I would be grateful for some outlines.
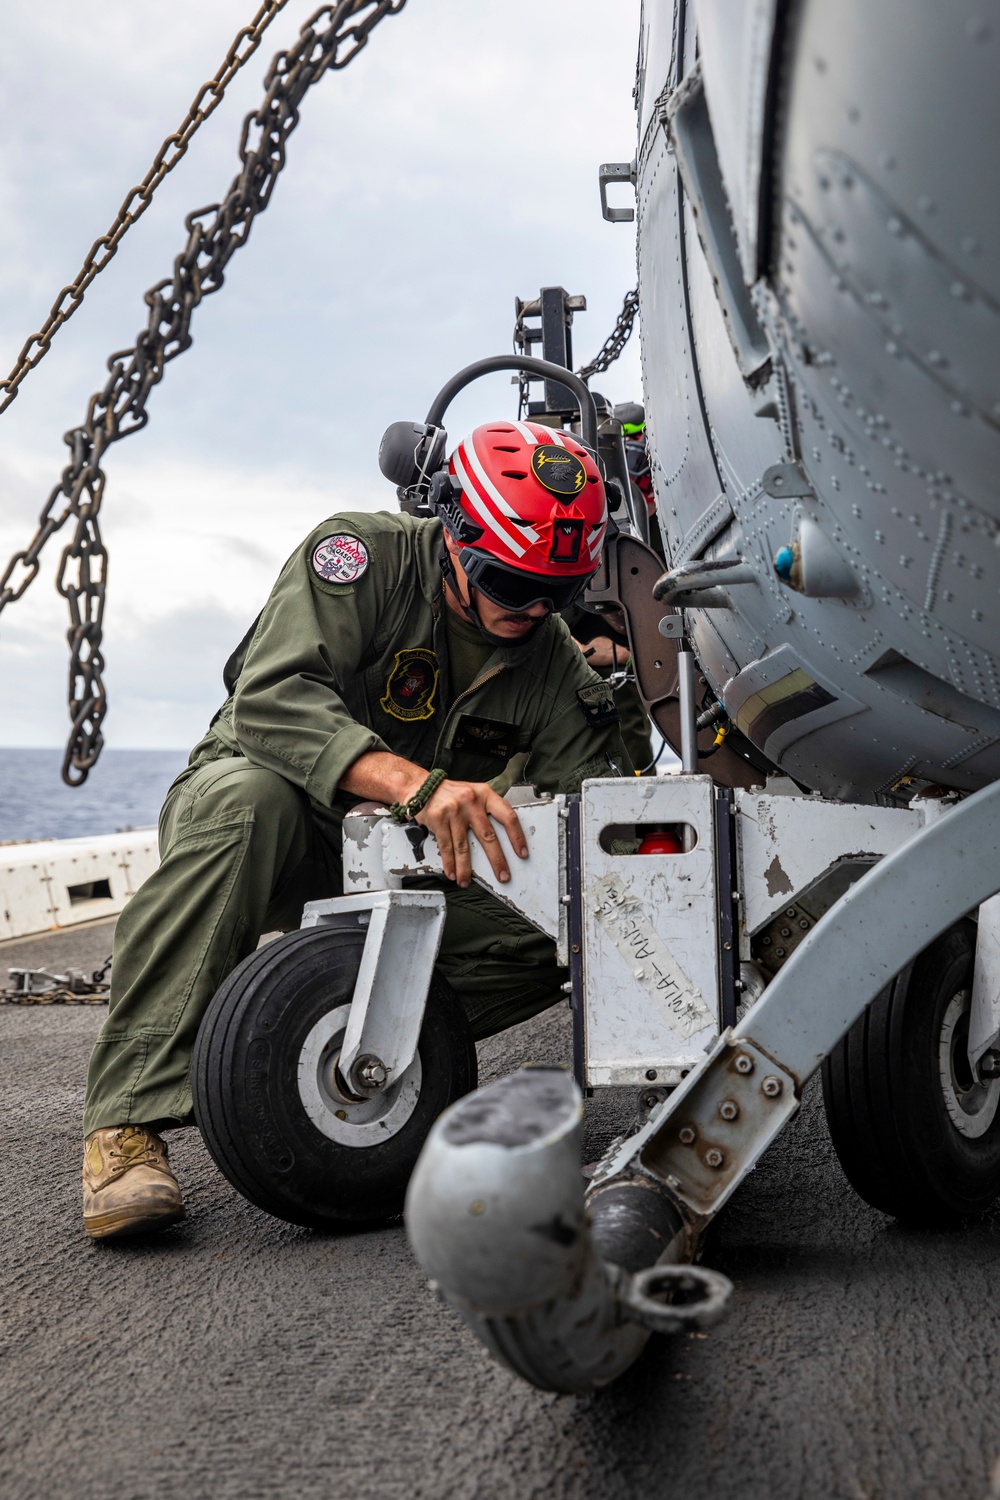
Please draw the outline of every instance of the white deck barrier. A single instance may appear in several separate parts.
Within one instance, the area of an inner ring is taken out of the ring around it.
[[[118,914],[137,889],[159,864],[156,828],[109,835],[63,840],[51,840],[0,846],[0,941],[59,929]]]

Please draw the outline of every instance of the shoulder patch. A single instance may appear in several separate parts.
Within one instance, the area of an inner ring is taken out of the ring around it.
[[[577,696],[587,722],[593,729],[620,722],[620,716],[611,689],[603,682],[595,682],[577,690]]]
[[[338,584],[350,584],[362,577],[369,567],[369,552],[364,542],[348,534],[333,534],[322,540],[312,553],[312,567],[317,576],[327,582]]]

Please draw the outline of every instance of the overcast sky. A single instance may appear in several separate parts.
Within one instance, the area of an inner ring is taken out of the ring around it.
[[[607,225],[600,216],[596,165],[634,155],[633,83],[639,0],[411,0],[399,15],[384,20],[355,64],[326,78],[307,96],[272,203],[230,265],[224,287],[195,310],[193,347],[173,363],[150,399],[150,426],[109,450],[102,525],[111,556],[105,640],[109,697],[106,742],[117,747],[188,747],[221,699],[221,665],[265,599],[283,559],[314,524],[339,509],[395,507],[375,462],[381,431],[394,418],[422,418],[435,392],[458,366],[510,348],[513,299],[554,283],[589,298],[574,327],[577,364],[597,352],[636,276],[633,225]],[[253,0],[101,0],[82,23],[78,0],[6,0],[0,13],[0,63],[6,131],[0,166],[0,362],[4,373],[171,130],[255,7]],[[81,420],[111,352],[132,345],[145,320],[144,290],[166,275],[184,241],[184,213],[221,197],[235,172],[240,121],[258,100],[268,60],[292,39],[315,6],[292,0],[190,150],[0,423],[0,555],[22,545],[66,459],[61,434]],[[0,617],[0,745],[62,745],[66,732],[66,607],[52,586],[61,538],[54,538],[43,577]],[[448,425],[454,437],[479,420],[514,410],[515,391],[498,375],[455,402]],[[640,393],[637,340],[600,385],[614,401]]]

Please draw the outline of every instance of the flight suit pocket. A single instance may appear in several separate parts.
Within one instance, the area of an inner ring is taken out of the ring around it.
[[[464,714],[459,717],[451,738],[450,747],[451,755],[450,774],[453,778],[477,781],[488,781],[498,776],[518,752],[526,748],[519,726],[511,722]]]

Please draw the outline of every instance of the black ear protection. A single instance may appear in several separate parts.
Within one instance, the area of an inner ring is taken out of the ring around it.
[[[513,355],[502,355],[477,361],[457,373],[437,395],[423,424],[404,421],[393,422],[386,430],[381,441],[378,458],[380,470],[396,486],[401,509],[416,515],[438,514],[450,502],[456,511],[463,514],[449,488],[431,485],[443,465],[447,443],[447,432],[441,424],[444,414],[456,394],[475,380],[496,371],[511,369],[559,382],[573,391],[580,403],[582,444],[589,450],[603,475],[603,466],[598,455],[598,417],[594,396],[581,378],[563,367],[547,361]]]
[[[378,457],[379,467],[384,476],[397,485],[401,504],[409,510],[406,501],[412,491],[424,492],[414,498],[419,503],[420,498],[426,499],[426,493],[431,477],[441,468],[447,444],[447,431],[440,426],[402,421],[396,421],[387,428],[381,441]]]

